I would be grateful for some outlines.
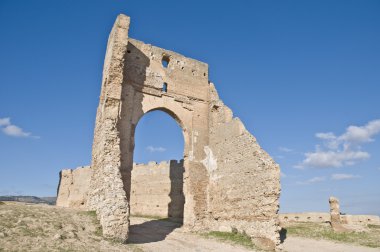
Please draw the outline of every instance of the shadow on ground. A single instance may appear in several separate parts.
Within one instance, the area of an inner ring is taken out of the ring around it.
[[[139,244],[155,242],[165,240],[166,237],[177,228],[181,227],[183,225],[179,221],[170,219],[162,219],[160,220],[151,220],[144,222],[140,224],[131,225],[129,234],[128,243],[133,244]]]

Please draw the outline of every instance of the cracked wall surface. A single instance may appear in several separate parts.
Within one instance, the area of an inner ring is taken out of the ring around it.
[[[245,128],[239,118],[233,118],[232,112],[219,98],[214,85],[208,80],[208,65],[193,59],[187,58],[177,53],[150,45],[128,37],[130,18],[124,15],[119,15],[109,37],[104,65],[102,85],[96,119],[91,166],[93,170],[87,204],[90,209],[96,210],[105,236],[124,241],[128,238],[129,218],[131,203],[131,189],[135,127],[142,116],[151,111],[160,110],[169,114],[182,128],[184,138],[183,187],[185,202],[183,215],[185,228],[192,231],[207,230],[229,230],[236,229],[251,236],[254,242],[264,248],[274,249],[279,247],[279,236],[278,215],[280,188],[280,168],[259,145],[256,140]],[[162,60],[167,61],[167,66],[163,66]]]

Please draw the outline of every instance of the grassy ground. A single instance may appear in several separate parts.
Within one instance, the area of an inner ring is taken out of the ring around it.
[[[245,234],[240,233],[236,232],[226,232],[212,231],[210,232],[200,234],[204,237],[217,239],[222,241],[226,241],[230,243],[239,245],[243,246],[247,248],[253,249],[258,252],[258,249],[252,242],[250,237]]]
[[[150,215],[134,214],[129,216],[132,216],[130,217],[145,218],[153,220],[157,220],[171,222],[176,223],[183,224],[183,218],[165,217]]]
[[[62,208],[57,208],[53,206],[20,203],[14,202],[7,202],[4,204],[0,204],[0,251],[139,251],[138,246],[117,243],[107,240],[102,237],[102,231],[98,221],[94,212],[86,212]]]
[[[369,247],[376,248],[380,248],[380,226],[374,225],[368,225],[369,231],[367,232],[355,232],[341,233],[337,233],[332,230],[328,224],[304,223],[295,223],[293,224],[289,224],[283,229],[283,233],[286,233],[286,236],[295,236],[311,238],[316,239],[324,239],[347,243],[350,243]]]

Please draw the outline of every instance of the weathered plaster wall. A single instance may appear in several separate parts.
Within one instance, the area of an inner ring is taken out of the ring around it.
[[[163,217],[171,217],[182,218],[185,200],[183,192],[183,175],[184,171],[183,160],[179,162],[172,160],[168,162],[164,161],[159,163],[154,162],[150,162],[147,164],[134,164],[132,172],[131,194],[130,203],[130,211],[132,215],[156,216]]]
[[[59,184],[57,192],[57,198],[56,205],[64,207],[77,208],[86,209],[86,205],[88,197],[88,191],[89,189],[92,170],[91,170],[90,166],[84,166],[73,170],[71,169],[62,170],[60,173],[60,177]]]

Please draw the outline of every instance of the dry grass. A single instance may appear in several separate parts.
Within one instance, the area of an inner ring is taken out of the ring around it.
[[[152,220],[155,220],[171,222],[181,224],[183,224],[183,220],[182,218],[168,217],[164,217],[152,215],[134,214],[129,217],[144,218]]]
[[[102,237],[102,231],[98,221],[94,212],[86,212],[45,205],[39,205],[11,202],[6,202],[6,204],[0,204],[0,251],[142,251],[136,246],[117,243],[107,240]]]
[[[337,233],[332,230],[328,224],[304,223],[295,223],[293,224],[288,224],[285,228],[286,232],[286,236],[295,236],[311,238],[316,239],[323,239],[341,242],[346,243],[350,243],[369,247],[376,248],[380,248],[380,226],[374,225],[368,225],[369,231],[367,232],[357,232]]]
[[[210,238],[218,239],[219,240],[228,242],[234,244],[240,245],[244,247],[258,251],[258,249],[252,242],[251,238],[247,235],[246,234],[237,232],[238,231],[228,232],[212,231],[210,232],[201,234],[203,237]]]

